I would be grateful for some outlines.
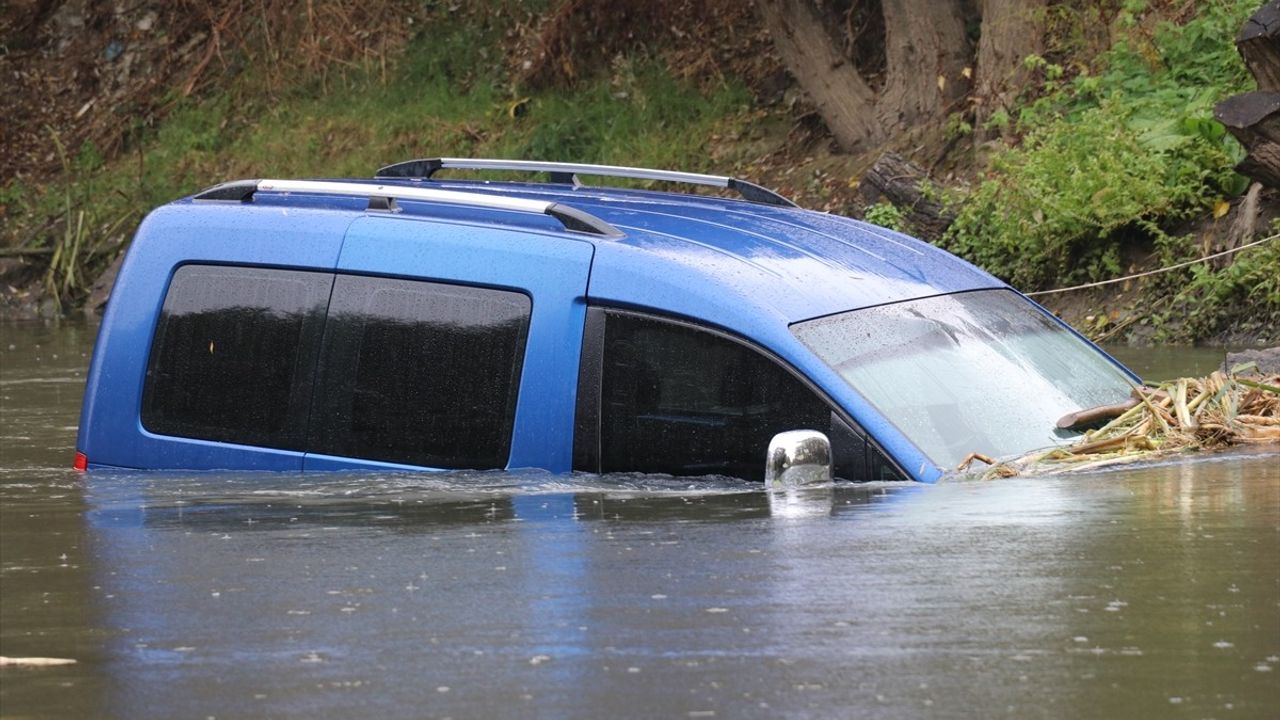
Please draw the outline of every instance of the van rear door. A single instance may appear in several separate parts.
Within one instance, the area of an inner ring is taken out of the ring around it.
[[[593,245],[558,232],[426,220],[412,217],[367,215],[352,223],[343,246],[324,334],[304,468],[308,470],[410,468],[543,468],[558,472],[570,471],[577,374]]]
[[[157,469],[181,468],[296,471],[301,470],[312,375],[333,274],[351,214],[318,209],[266,207],[255,204],[185,201],[158,208],[141,224],[118,276],[101,325],[87,382],[77,446],[93,466]]]

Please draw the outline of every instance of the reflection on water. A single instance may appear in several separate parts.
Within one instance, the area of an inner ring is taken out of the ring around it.
[[[509,473],[282,475],[74,473],[67,471],[87,333],[4,328],[6,342],[30,349],[0,353],[3,455],[0,471],[0,655],[75,658],[75,666],[0,669],[0,715],[7,717],[886,717],[1276,717],[1280,686],[1280,455],[1253,451],[1082,476],[922,485],[884,484],[776,494],[737,480]]]

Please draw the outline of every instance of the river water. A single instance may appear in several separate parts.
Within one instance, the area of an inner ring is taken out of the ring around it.
[[[78,474],[69,470],[92,327],[0,325],[0,656],[75,659],[57,667],[0,666],[0,717],[212,718],[847,717],[1280,718],[1280,454],[1254,450],[1092,475],[938,484],[843,485],[810,495],[772,496],[744,482],[494,473],[372,475]],[[1151,375],[1209,371],[1221,358],[1178,352],[1124,358]]]

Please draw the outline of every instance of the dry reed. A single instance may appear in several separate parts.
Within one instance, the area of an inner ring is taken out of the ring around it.
[[[1243,377],[1235,374],[1216,371],[1204,378],[1182,378],[1165,383],[1156,388],[1135,388],[1136,403],[1098,429],[1088,431],[1072,445],[1046,451],[1040,450],[1018,457],[993,462],[985,457],[972,456],[957,468],[958,473],[989,478],[1082,471],[1164,457],[1175,453],[1218,449],[1244,444],[1280,443],[1280,375]],[[990,467],[969,472],[974,458],[988,463]]]

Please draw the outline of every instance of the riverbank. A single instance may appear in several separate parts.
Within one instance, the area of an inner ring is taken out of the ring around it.
[[[1153,1],[1138,11],[1101,5],[1076,19],[1056,18],[1047,26],[1044,52],[1026,59],[1031,73],[1012,110],[978,125],[972,112],[957,109],[942,125],[903,135],[870,152],[844,152],[775,50],[770,34],[750,7],[726,2],[624,3],[601,10],[588,0],[558,3],[523,0],[442,8],[386,0],[379,4],[337,2],[311,16],[268,2],[260,17],[233,8],[202,15],[147,1],[127,9],[93,10],[78,2],[51,3],[52,13],[0,28],[8,38],[26,34],[3,59],[17,121],[4,130],[10,153],[0,179],[0,314],[13,318],[98,311],[110,286],[111,269],[141,218],[152,207],[224,180],[243,177],[367,176],[379,165],[412,157],[458,155],[554,159],[661,167],[735,175],[781,191],[803,206],[854,216],[926,237],[1031,293],[1109,279],[1180,264],[1269,234],[1280,205],[1271,190],[1254,190],[1230,168],[1243,152],[1210,116],[1213,103],[1251,83],[1229,40],[1252,3],[1231,1],[1200,9]],[[1274,243],[1125,283],[1036,298],[1087,335],[1113,342],[1275,344],[1280,315],[1280,245]],[[910,204],[868,193],[867,172],[887,150],[898,153],[924,173]],[[918,221],[921,201],[941,207],[941,226]],[[592,42],[569,42],[585,32]]]

